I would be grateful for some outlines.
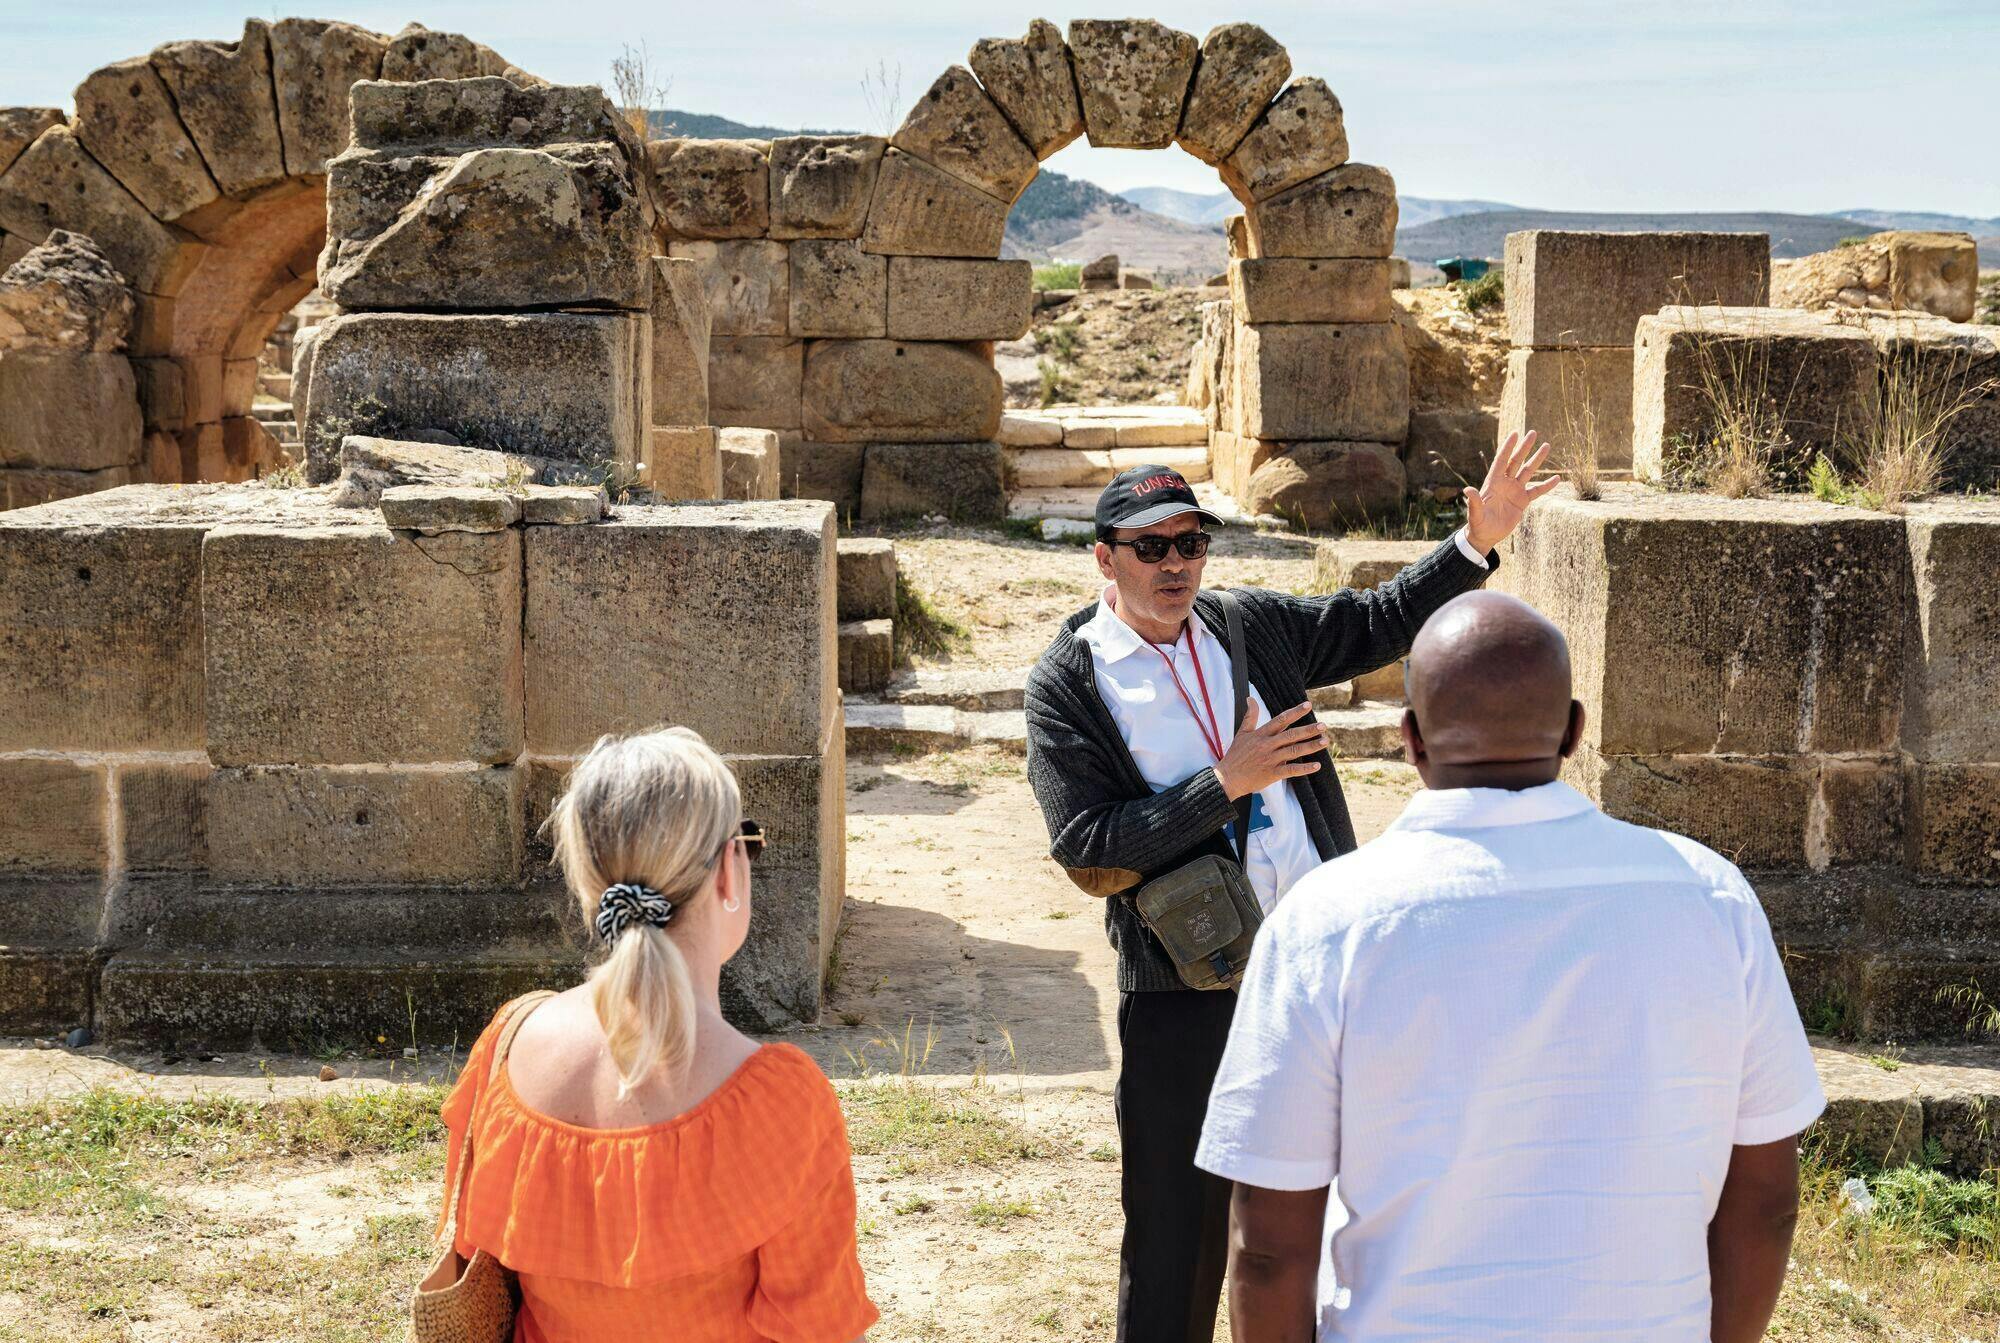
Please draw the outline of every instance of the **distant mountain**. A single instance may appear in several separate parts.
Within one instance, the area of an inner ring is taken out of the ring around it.
[[[1125,199],[1149,211],[1191,223],[1219,222],[1243,209],[1240,203],[1227,190],[1211,193],[1198,193],[1163,187],[1137,187],[1118,193]],[[1478,200],[1454,200],[1401,196],[1399,202],[1402,225],[1410,227],[1453,216],[1474,212],[1515,209],[1519,207],[1497,202]]]
[[[1832,249],[1843,239],[1875,230],[1866,222],[1842,217],[1777,213],[1719,213],[1697,212],[1644,214],[1560,212],[1511,209],[1464,214],[1398,230],[1396,250],[1401,255],[1424,261],[1455,256],[1499,258],[1504,254],[1505,236],[1511,232],[1540,228],[1613,231],[1667,231],[1674,230],[1764,232],[1770,236],[1773,257],[1789,258]]]
[[[654,135],[662,138],[671,136],[704,139],[771,139],[799,135],[849,134],[853,132],[835,130],[789,129],[740,123],[725,117],[673,109],[653,109],[648,112],[648,121]]]
[[[1008,256],[1086,261],[1106,253],[1116,253],[1125,265],[1176,273],[1200,270],[1204,277],[1225,267],[1226,247],[1219,223],[1193,223],[1154,212],[1089,182],[1044,169],[1016,202],[1007,223]]]
[[[1868,224],[1877,229],[1890,229],[1967,232],[1978,238],[1989,238],[2000,233],[2000,217],[1980,218],[1941,213],[1865,209],[1840,211],[1839,216]]]

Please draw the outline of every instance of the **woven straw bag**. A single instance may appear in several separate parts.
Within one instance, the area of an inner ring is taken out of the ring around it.
[[[473,1159],[472,1138],[476,1124],[469,1119],[464,1150],[447,1197],[446,1214],[439,1256],[412,1296],[410,1339],[413,1343],[511,1343],[520,1291],[514,1274],[485,1249],[476,1249],[470,1261],[463,1260],[454,1247],[466,1176]],[[518,1000],[501,1028],[487,1080],[489,1087],[499,1078],[517,1031],[533,1007],[554,994],[543,990]]]

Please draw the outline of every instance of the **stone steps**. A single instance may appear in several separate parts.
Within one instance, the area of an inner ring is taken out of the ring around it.
[[[1811,1132],[1827,1140],[1833,1156],[1859,1157],[1888,1168],[1924,1157],[1927,1145],[1949,1171],[1967,1177],[1980,1177],[2000,1163],[2000,1130],[1995,1130],[1987,1116],[2000,1105],[2000,1049],[1988,1044],[1908,1047],[1851,1044],[1814,1038],[1815,1063],[1828,1097],[1828,1110]]]
[[[1202,411],[1191,407],[1129,405],[1121,406],[1071,407],[1005,412],[995,440],[1008,447],[1065,447],[1081,449],[1145,448],[1207,446],[1209,429]]]
[[[1009,494],[1009,519],[1026,520],[1057,518],[1092,522],[1101,486],[1071,486],[1060,488],[1032,488],[1016,489]],[[1229,523],[1253,522],[1229,495],[1211,480],[1191,481],[1197,498],[1203,507]],[[1268,520],[1281,525],[1281,520]]]
[[[903,750],[921,752],[955,749],[989,743],[1014,753],[1025,754],[1025,713],[1017,709],[969,709],[948,703],[884,702],[851,698],[845,701],[846,745],[849,754]],[[1318,717],[1329,738],[1329,749],[1337,760],[1401,758],[1400,722],[1402,713],[1400,706],[1366,704],[1356,707],[1319,710]]]
[[[882,692],[882,702],[916,706],[945,706],[972,711],[1020,710],[1023,706],[1025,680],[1030,668],[994,669],[971,667],[967,668],[926,668],[899,674]]]
[[[1179,471],[1191,484],[1210,480],[1209,450],[1205,447],[1154,447],[1099,449],[1077,449],[1064,446],[1048,447],[1006,448],[1006,456],[1009,478],[1017,489],[1102,488],[1120,472],[1141,465],[1164,465]]]

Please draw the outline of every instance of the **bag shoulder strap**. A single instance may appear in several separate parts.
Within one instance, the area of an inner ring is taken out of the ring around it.
[[[517,1032],[534,1008],[555,995],[551,990],[538,990],[517,999],[506,1009],[485,1083],[488,1088],[500,1077]],[[441,1230],[441,1241],[446,1248],[453,1247],[468,1171],[472,1164],[477,1108],[476,1103],[468,1117],[462,1152],[447,1195],[444,1224]]]
[[[1234,715],[1231,734],[1240,729],[1248,707],[1248,680],[1247,657],[1240,605],[1234,592],[1218,589],[1216,595],[1223,610],[1231,660]],[[1252,806],[1251,795],[1247,794],[1236,802],[1236,842],[1239,864],[1247,870],[1248,834]]]

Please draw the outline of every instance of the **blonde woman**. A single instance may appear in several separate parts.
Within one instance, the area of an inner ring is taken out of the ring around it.
[[[741,816],[738,785],[723,760],[689,729],[670,728],[624,738],[604,737],[576,768],[551,818],[558,862],[607,954],[584,984],[532,1006],[490,1085],[496,1029],[486,1030],[442,1112],[451,1137],[446,1189],[470,1135],[473,1155],[456,1236],[460,1255],[481,1247],[517,1273],[522,1291],[515,1343],[752,1343],[849,1343],[876,1321],[856,1257],[855,1200],[844,1126],[833,1090],[814,1063],[794,1046],[754,1043],[725,1022],[718,1003],[720,969],[744,944],[750,921],[750,867],[763,835]]]

